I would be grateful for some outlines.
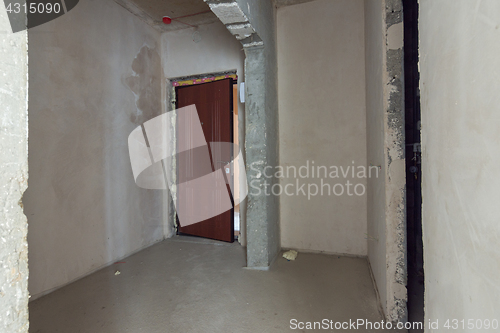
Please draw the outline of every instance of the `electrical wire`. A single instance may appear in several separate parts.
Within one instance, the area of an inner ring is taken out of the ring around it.
[[[172,18],[172,20],[175,20],[181,18],[189,17],[198,15],[206,13],[211,12],[211,10],[205,10],[207,11],[200,12],[193,14],[186,15],[177,17],[176,18]]]
[[[205,11],[196,13],[187,15],[181,16],[175,18],[171,18],[172,21],[176,21],[183,24],[187,25],[191,27],[196,28],[195,26],[189,24],[179,20],[180,18],[184,18],[198,15],[206,13],[211,12],[211,10],[207,10]]]

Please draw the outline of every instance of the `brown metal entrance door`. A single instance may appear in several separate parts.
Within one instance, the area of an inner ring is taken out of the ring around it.
[[[232,98],[233,82],[232,78],[219,81],[176,88],[177,109],[195,104],[209,150],[212,164],[212,171],[222,170],[228,182],[232,182],[232,171],[226,167],[232,160],[232,156],[228,156],[227,151],[223,151],[210,143],[226,142],[233,143],[233,116],[232,109],[233,103]],[[234,236],[234,208],[216,216],[194,224],[182,226],[182,220],[177,220],[179,224],[179,233],[197,236],[229,242],[233,242]],[[196,188],[179,191],[177,199],[194,205],[203,204],[218,205],[220,196],[227,196],[222,191],[227,190],[233,203],[230,186],[228,185],[223,188],[203,189]],[[186,156],[179,158],[177,164],[179,177],[183,179],[183,174],[189,173],[196,161],[196,152],[192,152],[192,156]],[[205,194],[202,203],[189,203],[190,193],[201,190]],[[177,141],[179,146],[179,140],[183,140],[183,133],[177,132]]]

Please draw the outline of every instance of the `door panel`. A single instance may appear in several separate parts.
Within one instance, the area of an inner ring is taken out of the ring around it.
[[[178,190],[178,202],[183,201],[185,205],[209,205],[222,211],[227,208],[227,199],[228,193],[232,206],[234,202],[231,195],[230,187],[233,180],[230,174],[226,174],[226,167],[233,159],[223,150],[217,149],[218,145],[211,145],[212,142],[233,142],[232,94],[233,82],[232,78],[203,84],[176,88],[177,109],[195,104],[206,141],[213,173],[217,172],[217,186],[200,188],[188,186]],[[233,242],[234,234],[234,208],[221,214],[192,225],[183,226],[182,221],[178,220],[180,233],[224,241]],[[178,158],[177,162],[179,179],[192,179],[193,161],[196,165],[196,152],[191,151],[183,154],[182,158]],[[187,140],[182,133],[178,133],[178,145],[182,145],[182,140]]]

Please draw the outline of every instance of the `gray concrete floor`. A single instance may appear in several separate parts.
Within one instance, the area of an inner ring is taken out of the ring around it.
[[[257,271],[245,269],[245,251],[238,243],[229,244],[188,237],[176,237],[157,244],[126,259],[124,264],[115,264],[30,303],[30,333],[69,333],[86,332],[90,333],[157,332],[269,332],[308,331],[290,329],[290,319],[306,322],[326,319],[342,322],[359,319],[364,319],[373,322],[382,320],[378,307],[366,259],[300,253],[296,261],[288,261],[280,256],[269,271]],[[384,330],[373,330],[359,329],[360,332],[383,332]],[[346,330],[328,330],[323,332],[342,332]],[[115,276],[117,269],[122,274]]]

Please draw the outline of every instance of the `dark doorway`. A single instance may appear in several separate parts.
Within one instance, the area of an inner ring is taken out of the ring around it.
[[[418,31],[418,0],[403,0],[404,18],[404,61],[405,83],[405,119],[406,151],[407,229],[408,279],[407,283],[408,297],[408,321],[413,322],[424,322],[424,277],[423,254],[422,223],[422,194],[421,190],[422,180],[421,165],[420,124],[421,114],[420,109],[419,76],[418,66],[419,56],[418,46],[419,42]]]
[[[195,105],[209,151],[212,172],[222,169],[225,179],[229,184],[222,189],[206,189],[208,194],[202,202],[193,204],[205,204],[215,206],[219,204],[221,195],[226,195],[221,191],[228,191],[233,207],[234,201],[231,195],[231,190],[233,178],[229,176],[232,172],[226,172],[233,159],[232,153],[227,150],[215,148],[211,143],[225,142],[233,143],[233,78],[219,81],[176,88],[176,109]],[[234,208],[219,215],[194,224],[185,226],[177,219],[179,233],[230,242],[234,241]],[[178,179],[189,178],[187,174],[191,171],[199,153],[193,150],[183,155],[178,155],[177,165]],[[204,190],[199,188],[188,189],[182,192],[179,187],[178,192],[178,198],[183,197],[185,202],[189,202],[189,194],[195,191]],[[185,136],[180,129],[177,135],[177,146]]]

